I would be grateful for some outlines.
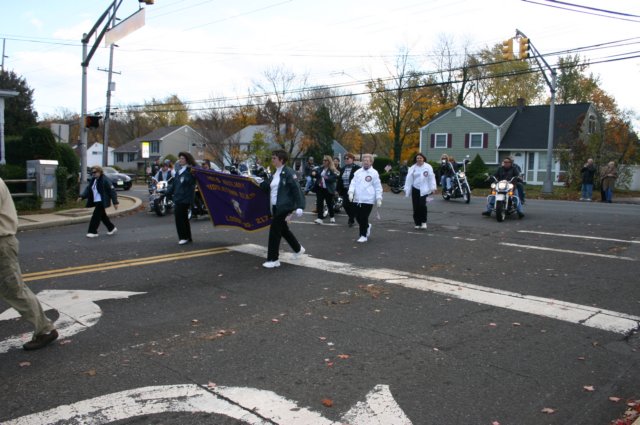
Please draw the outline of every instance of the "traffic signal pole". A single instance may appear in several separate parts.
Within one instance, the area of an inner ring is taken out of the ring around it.
[[[546,171],[542,191],[543,194],[553,194],[553,188],[552,170],[553,160],[553,148],[555,112],[555,99],[557,87],[557,72],[546,62],[544,58],[534,46],[530,43],[530,39],[516,28],[516,36],[527,39],[527,46],[534,52],[533,57],[536,61],[539,67],[543,70],[542,73],[545,80],[551,91],[551,96],[549,112],[549,122],[548,133]],[[545,71],[545,67],[549,71],[551,78],[548,77]],[[522,48],[520,53],[522,54]]]

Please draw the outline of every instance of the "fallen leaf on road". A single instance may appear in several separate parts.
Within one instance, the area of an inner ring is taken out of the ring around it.
[[[217,384],[216,384],[213,382],[209,381],[207,385],[207,388],[212,389],[216,388]]]
[[[328,338],[322,336],[321,337],[317,337],[322,341],[324,341]]]
[[[522,325],[518,322],[514,322],[513,324],[512,322],[512,326],[517,327]]]
[[[91,369],[89,370],[84,372],[84,374],[85,374],[92,377],[95,376],[96,376],[97,373],[95,369]]]
[[[497,327],[497,324],[492,322],[493,323],[489,323],[489,326],[492,327]]]
[[[493,425],[499,425],[501,424],[497,421],[493,421],[492,424]]]
[[[20,362],[19,365],[21,367],[26,367],[31,366],[31,362],[27,361],[22,361],[24,362]]]
[[[279,320],[275,318],[274,318],[270,320],[274,323],[279,323]]]
[[[333,405],[333,401],[330,399],[324,399],[320,402],[326,407],[332,407]]]
[[[595,391],[595,390],[594,386],[590,385],[586,386],[583,386],[583,389],[586,391],[591,392]]]
[[[547,414],[553,414],[557,411],[555,409],[546,407],[542,409],[541,412]]]
[[[580,356],[579,355],[578,360],[584,361],[586,358],[584,356]]]
[[[613,396],[610,396],[608,399],[613,402],[618,402],[622,399],[621,398]]]
[[[56,344],[61,345],[66,345],[71,343],[73,341],[69,339],[65,339],[65,340],[60,341]]]
[[[346,359],[350,358],[350,355],[346,354],[339,354],[337,357],[341,359]]]
[[[219,298],[224,300],[228,298],[227,297],[226,295],[220,295],[220,297]]]

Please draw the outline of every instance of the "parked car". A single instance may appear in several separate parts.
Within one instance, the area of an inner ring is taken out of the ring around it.
[[[111,167],[102,167],[104,175],[110,180],[116,189],[130,190],[133,184],[132,180],[130,176],[119,172],[115,169]],[[91,179],[90,167],[88,167],[87,174],[87,182]]]

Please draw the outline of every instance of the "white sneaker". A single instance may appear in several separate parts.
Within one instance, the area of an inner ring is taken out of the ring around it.
[[[264,267],[267,268],[273,268],[280,267],[280,263],[279,260],[274,260],[276,261],[267,261],[261,265]]]
[[[294,260],[298,260],[298,259],[302,258],[302,257],[306,251],[304,247],[301,246],[301,248],[298,252],[293,254],[293,256],[292,256]]]
[[[182,239],[184,240],[180,240],[179,243],[179,245],[183,245],[188,243],[190,241],[188,240]]]
[[[420,227],[420,229],[426,230],[427,228],[427,223],[422,223]]]
[[[108,230],[107,235],[113,235],[118,231],[117,227],[115,227],[111,230],[113,231],[109,231]]]
[[[368,240],[368,238],[364,236],[360,236],[360,238],[355,242],[362,243],[367,242]]]
[[[318,224],[323,224],[323,220],[319,218],[313,221]]]
[[[95,238],[99,236],[99,234],[97,233],[87,233],[86,236],[88,238]]]
[[[335,218],[331,217],[330,219],[330,223],[335,223],[335,221],[336,223]]]
[[[370,237],[372,226],[372,224],[369,224],[368,227],[366,234],[366,238]]]
[[[419,225],[417,225],[413,228],[418,229],[420,229],[421,226]]]

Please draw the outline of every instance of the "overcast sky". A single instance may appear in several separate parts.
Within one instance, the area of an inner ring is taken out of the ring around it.
[[[602,48],[585,50],[580,54],[594,63],[589,70],[601,78],[601,87],[616,99],[620,107],[640,111],[640,58],[612,61],[617,58],[640,55],[640,0],[572,0],[568,2],[636,16],[582,10],[590,13],[581,13],[543,5],[565,6],[545,0],[325,0],[321,1],[301,0],[156,0],[154,5],[146,6],[146,25],[117,43],[114,59],[116,89],[112,94],[112,106],[137,105],[175,93],[184,101],[197,101],[215,97],[245,96],[268,69],[283,68],[299,76],[307,75],[313,85],[351,83],[375,77],[385,78],[401,48],[408,48],[423,71],[434,71],[435,66],[430,57],[442,34],[454,39],[461,52],[465,42],[473,50],[491,46],[513,36],[516,28],[526,34],[541,53],[546,54],[602,44]],[[2,0],[2,13],[0,17],[0,38],[5,39],[5,68],[23,76],[34,91],[35,106],[40,116],[58,114],[63,110],[79,113],[81,104],[81,40],[111,3],[111,0]],[[108,68],[109,49],[102,44],[90,62],[88,74],[88,112],[105,111],[108,74],[97,69]],[[117,18],[125,18],[139,9],[138,0],[123,0]],[[195,102],[190,107],[197,109],[207,105]],[[550,64],[556,64],[556,57],[546,57]]]

